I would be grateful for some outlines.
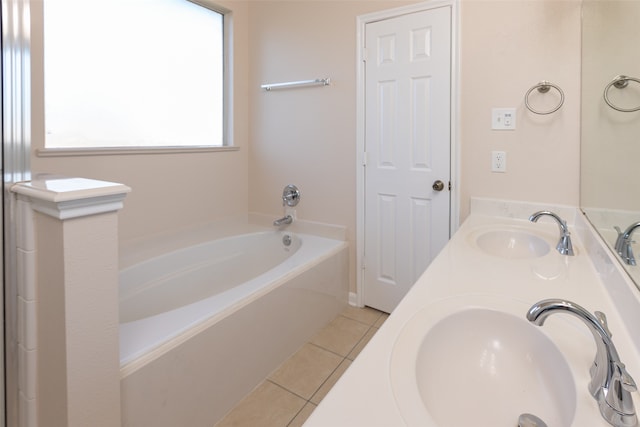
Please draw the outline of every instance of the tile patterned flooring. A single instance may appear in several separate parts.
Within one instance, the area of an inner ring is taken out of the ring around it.
[[[362,308],[349,307],[338,316],[286,361],[250,394],[246,397],[222,420],[214,427],[296,427],[301,426],[387,318],[387,314],[367,307]]]

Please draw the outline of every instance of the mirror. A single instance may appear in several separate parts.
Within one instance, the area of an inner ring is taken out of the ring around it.
[[[628,265],[615,248],[618,236],[617,227],[623,232],[630,226],[640,221],[640,111],[618,111],[640,109],[640,59],[637,54],[640,35],[640,2],[624,0],[603,1],[599,0],[583,0],[582,43],[581,182],[580,204],[587,217],[614,252],[638,287],[640,287],[640,227],[632,234],[628,244],[619,245],[624,254],[635,254],[638,265]],[[612,82],[620,74],[637,80],[628,80],[626,87]],[[629,243],[635,239],[638,243]]]

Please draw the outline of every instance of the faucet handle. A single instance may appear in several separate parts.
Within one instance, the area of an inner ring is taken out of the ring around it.
[[[616,362],[616,373],[614,373],[614,378],[619,374],[619,380],[621,384],[623,389],[629,392],[633,392],[637,391],[637,385],[632,376],[628,372],[624,363]]]
[[[603,408],[611,419],[626,421],[615,425],[637,425],[637,421],[633,399],[630,393],[637,391],[636,383],[626,370],[624,363],[617,362],[612,363],[613,372],[608,391],[603,399],[607,406],[600,405],[602,413]]]
[[[600,311],[595,311],[594,313],[595,317],[598,321],[598,322],[602,327],[609,337],[610,339],[612,336],[612,334],[608,327],[608,323],[607,321],[606,314]]]
[[[292,184],[288,184],[283,190],[282,196],[283,206],[286,205],[290,207],[295,207],[299,203],[300,197],[300,192],[298,188]]]
[[[616,241],[614,246],[615,250],[618,254],[621,254],[624,242],[623,233],[619,226],[613,226],[617,233],[617,236]]]
[[[596,398],[599,404],[601,414],[610,425],[617,426],[637,426],[637,417],[631,393],[637,390],[635,382],[627,372],[624,364],[618,361],[610,362],[611,375],[612,375],[607,387],[602,389],[603,393],[599,393]]]
[[[611,340],[612,334],[608,327],[608,323],[607,321],[606,314],[600,311],[595,311],[594,316],[597,321],[601,326],[604,331],[608,336]],[[591,378],[595,377],[598,367],[598,359],[597,355],[590,369]]]

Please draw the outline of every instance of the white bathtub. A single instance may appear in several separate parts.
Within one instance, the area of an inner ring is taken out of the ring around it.
[[[346,242],[307,235],[269,230],[220,239],[191,246],[122,269],[120,281],[120,343],[123,426],[212,426],[281,363],[346,306],[348,287],[348,251]],[[283,245],[285,235],[291,238],[291,245]]]

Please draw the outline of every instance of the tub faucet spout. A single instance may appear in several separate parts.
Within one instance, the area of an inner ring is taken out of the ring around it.
[[[273,224],[275,226],[279,226],[291,224],[293,222],[293,218],[291,215],[287,215],[274,221]]]
[[[534,304],[529,310],[526,317],[529,321],[538,326],[542,326],[549,315],[562,312],[572,315],[582,320],[590,330],[596,342],[597,351],[594,362],[590,370],[591,378],[589,385],[589,390],[592,396],[597,400],[601,414],[608,423],[616,427],[630,427],[637,426],[637,418],[631,393],[637,390],[637,386],[621,361],[614,345],[603,313],[597,311],[594,315],[575,303],[569,301],[557,299],[547,299]]]
[[[550,211],[540,211],[532,214],[529,218],[529,220],[536,223],[541,216],[550,216],[558,223],[560,230],[560,238],[556,248],[560,254],[564,255],[573,256],[574,253],[571,240],[566,221],[562,220],[558,215]]]

